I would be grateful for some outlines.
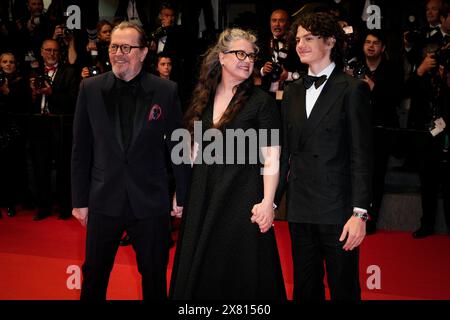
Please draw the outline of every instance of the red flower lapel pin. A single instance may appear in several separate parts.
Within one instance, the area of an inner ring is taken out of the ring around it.
[[[162,113],[162,109],[158,104],[154,104],[151,109],[149,113],[148,120],[149,121],[157,120],[161,117]]]

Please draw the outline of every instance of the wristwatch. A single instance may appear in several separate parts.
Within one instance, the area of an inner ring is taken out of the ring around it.
[[[367,212],[358,211],[354,211],[353,214],[354,217],[357,217],[361,219],[365,222],[369,219],[369,216]]]
[[[293,72],[292,75],[292,79],[294,80],[298,80],[300,78],[300,74],[297,72]]]

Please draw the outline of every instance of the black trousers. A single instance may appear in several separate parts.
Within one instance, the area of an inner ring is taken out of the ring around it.
[[[292,252],[294,267],[294,283],[293,300],[325,300],[324,274],[325,275],[324,261],[326,268],[328,285],[330,290],[330,295],[332,300],[361,300],[361,291],[359,281],[359,249],[357,248],[351,251],[344,251],[342,248],[345,242],[340,242],[339,238],[344,227],[340,225],[327,225],[300,223],[289,223],[289,227],[291,238]]]
[[[136,219],[129,211],[120,217],[112,217],[93,213],[89,213],[88,219],[86,245],[86,255],[83,267],[83,281],[80,300],[105,300],[110,275],[123,232],[126,231],[132,240],[132,245],[136,255],[138,270],[142,277],[142,290],[144,300],[163,300],[167,298],[167,288],[166,275],[169,252],[169,214],[143,219]]]

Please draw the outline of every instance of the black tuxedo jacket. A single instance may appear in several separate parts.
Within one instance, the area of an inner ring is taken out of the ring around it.
[[[111,71],[95,77],[83,80],[78,98],[74,121],[74,129],[72,155],[72,207],[89,207],[90,213],[117,216],[121,215],[123,206],[127,196],[134,214],[139,219],[168,213],[169,207],[168,175],[166,168],[166,147],[171,151],[176,143],[169,141],[174,130],[181,127],[181,111],[176,84],[144,72],[140,80],[141,89],[137,99],[132,140],[127,152],[122,147],[120,123],[111,92],[116,79]],[[182,206],[185,198],[187,181],[189,177],[190,165],[172,165],[177,185],[176,189],[178,205]]]
[[[301,79],[288,86],[284,94],[281,110],[282,114],[282,145],[280,171],[280,181],[275,202],[279,201],[287,185],[287,221],[298,223],[333,224],[344,224],[352,213],[352,207],[369,208],[371,192],[371,131],[371,115],[368,86],[363,82],[353,78],[340,71],[336,67],[324,87],[309,117],[306,117],[305,97],[306,91]]]

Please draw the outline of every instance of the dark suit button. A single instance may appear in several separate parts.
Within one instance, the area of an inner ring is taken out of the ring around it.
[[[318,155],[313,155],[314,158],[318,158]]]
[[[127,165],[128,165],[128,159],[125,159],[124,163]]]

